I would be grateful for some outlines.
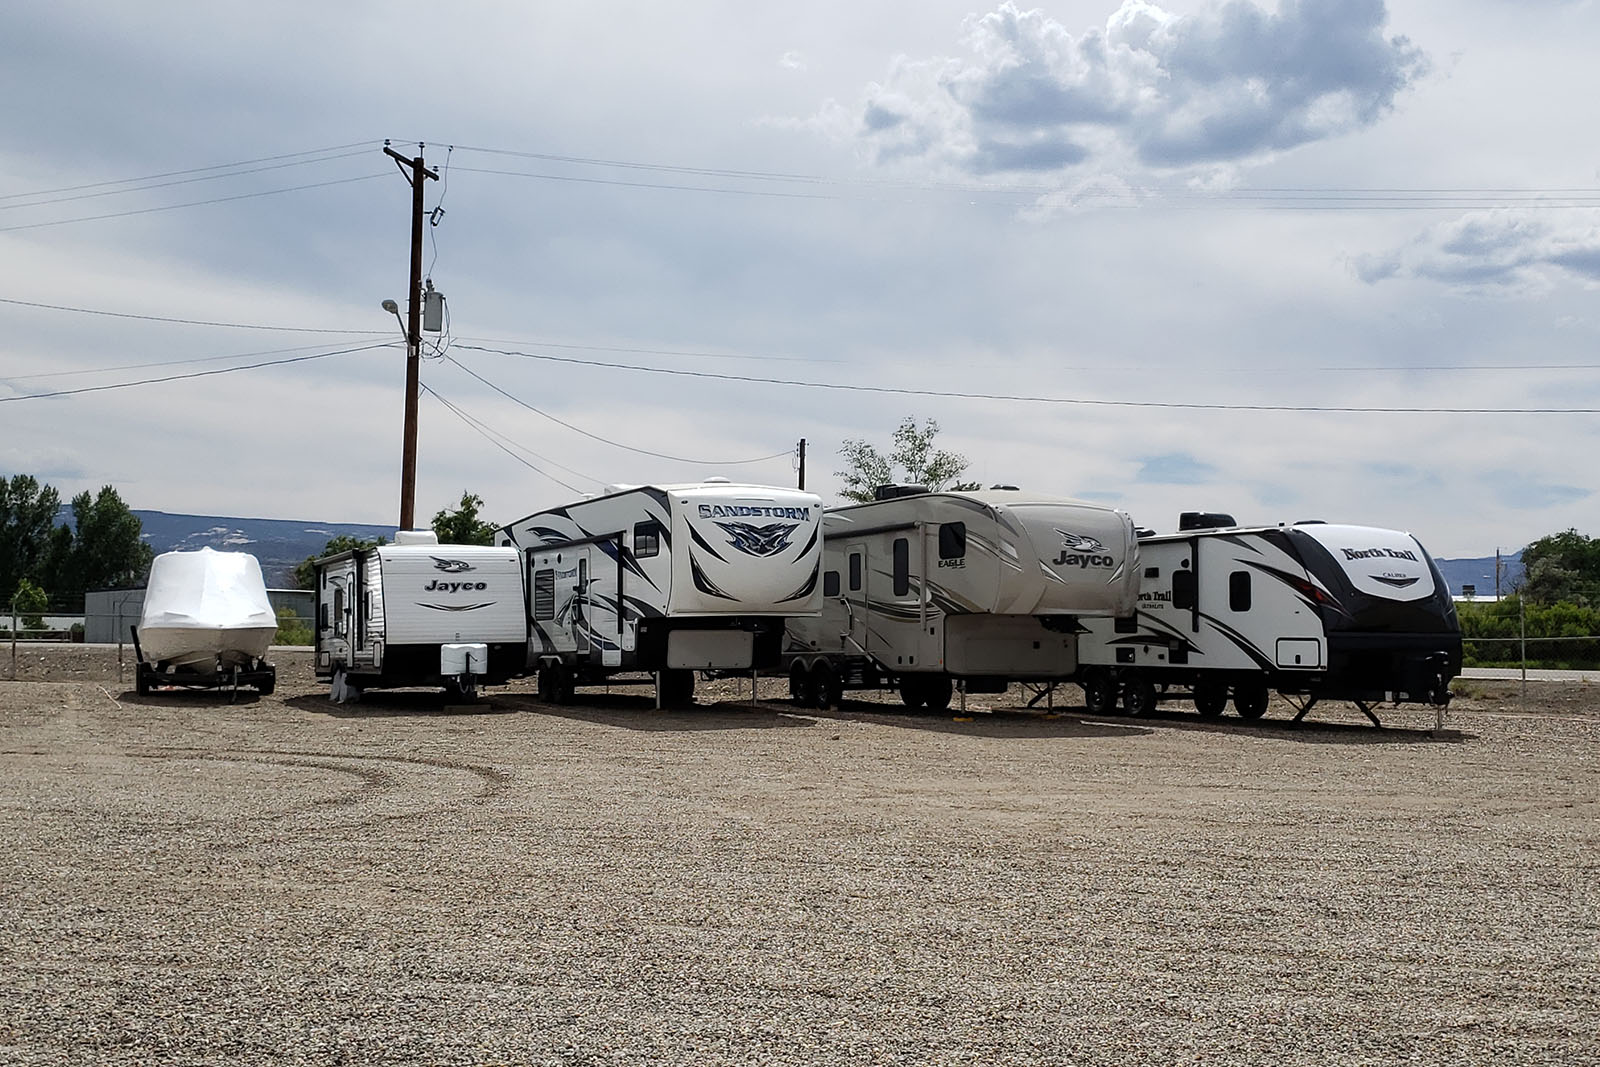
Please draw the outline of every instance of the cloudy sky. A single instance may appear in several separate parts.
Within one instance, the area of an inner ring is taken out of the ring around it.
[[[1319,518],[1409,528],[1440,556],[1482,555],[1569,527],[1600,534],[1600,147],[1600,7],[1588,0],[1234,0],[1230,2],[878,3],[744,4],[62,3],[11,6],[0,24],[0,85],[10,105],[0,131],[0,473],[34,473],[69,493],[111,482],[134,508],[384,524],[397,518],[404,356],[383,299],[405,300],[411,192],[382,143],[436,165],[424,264],[450,307],[448,336],[427,337],[419,455],[419,518],[474,490],[503,521],[614,483],[729,477],[792,485],[796,441],[807,439],[809,485],[832,500],[844,438],[886,439],[901,417],[936,418],[977,479],[1117,503],[1144,525],[1170,530],[1180,510],[1225,510],[1248,522]]]

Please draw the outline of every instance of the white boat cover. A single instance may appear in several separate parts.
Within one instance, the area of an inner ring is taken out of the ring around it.
[[[158,555],[152,563],[139,626],[140,647],[147,660],[188,663],[264,656],[276,632],[278,620],[268,598],[259,562],[252,554],[201,549],[193,552],[171,552]]]

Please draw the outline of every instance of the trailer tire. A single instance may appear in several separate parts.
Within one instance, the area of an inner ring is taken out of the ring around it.
[[[151,689],[151,683],[149,674],[146,668],[143,664],[139,664],[136,668],[136,693],[141,696],[145,696],[149,694]]]
[[[1155,685],[1147,679],[1135,678],[1129,680],[1124,687],[1123,698],[1124,709],[1129,716],[1141,717],[1151,715],[1157,709],[1157,694]]]
[[[811,688],[814,699],[813,706],[822,710],[827,710],[838,706],[842,697],[842,688],[834,670],[825,663],[819,663],[811,670]]]
[[[1086,676],[1080,684],[1084,692],[1084,705],[1087,712],[1093,715],[1105,715],[1114,713],[1117,702],[1117,684],[1106,672],[1094,671]]]
[[[1229,696],[1227,685],[1218,681],[1202,681],[1195,684],[1193,688],[1193,700],[1197,711],[1203,718],[1212,719],[1220,717],[1225,711]]]
[[[916,709],[928,704],[928,695],[920,679],[912,677],[906,677],[901,680],[898,687],[898,691],[903,704],[910,709]]]
[[[267,696],[272,695],[275,690],[275,675],[267,675],[264,679],[258,682],[257,687],[258,694],[261,696]]]
[[[695,686],[694,671],[681,669],[669,669],[660,672],[660,680],[662,701],[665,706],[682,706],[692,703]]]
[[[803,708],[811,707],[814,703],[814,695],[809,672],[803,663],[797,662],[791,667],[789,683],[791,699],[796,706]]]
[[[1234,705],[1240,717],[1249,720],[1259,720],[1266,711],[1271,695],[1266,685],[1259,683],[1250,683],[1245,685],[1234,687]]]
[[[953,681],[947,676],[942,675],[937,677],[926,680],[923,689],[924,700],[929,710],[937,712],[946,710],[950,705],[954,690]]]
[[[564,665],[557,664],[540,668],[537,675],[537,695],[542,702],[559,705],[570,704],[575,697],[576,680],[571,673]]]

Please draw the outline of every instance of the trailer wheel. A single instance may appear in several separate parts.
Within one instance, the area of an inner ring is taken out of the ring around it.
[[[1084,693],[1084,703],[1086,711],[1093,715],[1105,715],[1114,713],[1117,701],[1117,687],[1115,682],[1106,672],[1096,671],[1086,676],[1081,683]]]
[[[1252,683],[1234,687],[1234,705],[1239,715],[1244,719],[1253,720],[1261,718],[1267,708],[1270,697],[1270,693],[1265,685],[1260,683]]]
[[[943,675],[926,680],[923,689],[923,694],[925,702],[930,711],[938,712],[948,709],[954,692],[953,681],[948,677]]]
[[[151,688],[151,683],[149,672],[144,664],[138,664],[136,668],[136,693],[141,696],[149,695]]]
[[[1210,719],[1220,717],[1225,711],[1228,699],[1228,690],[1226,685],[1217,681],[1203,681],[1195,684],[1193,691],[1193,700],[1197,711],[1202,717]]]
[[[570,704],[575,697],[576,678],[562,665],[557,664],[541,668],[537,676],[537,692],[541,701],[558,705]]]
[[[841,701],[842,689],[837,676],[831,667],[824,663],[820,663],[813,667],[811,674],[811,683],[815,707],[824,710],[837,707]]]
[[[670,669],[661,672],[660,678],[663,705],[680,706],[692,703],[695,685],[695,677],[692,670]]]
[[[790,697],[796,706],[804,708],[813,706],[815,698],[810,675],[803,663],[797,662],[791,667],[790,678]]]
[[[1123,700],[1124,709],[1129,716],[1139,717],[1150,715],[1157,709],[1157,694],[1155,685],[1146,679],[1136,678],[1128,681],[1124,687]]]
[[[275,690],[275,674],[268,674],[262,680],[258,681],[257,688],[259,695],[264,696],[271,695]]]
[[[915,709],[924,706],[928,700],[928,695],[920,679],[912,677],[905,677],[899,682],[898,691],[901,699],[906,708]]]

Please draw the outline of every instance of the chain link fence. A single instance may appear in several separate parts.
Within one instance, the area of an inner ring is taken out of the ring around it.
[[[1526,604],[1514,596],[1497,602],[1458,604],[1463,634],[1463,660],[1464,666],[1569,670],[1600,670],[1600,612],[1569,603],[1544,606]]]

